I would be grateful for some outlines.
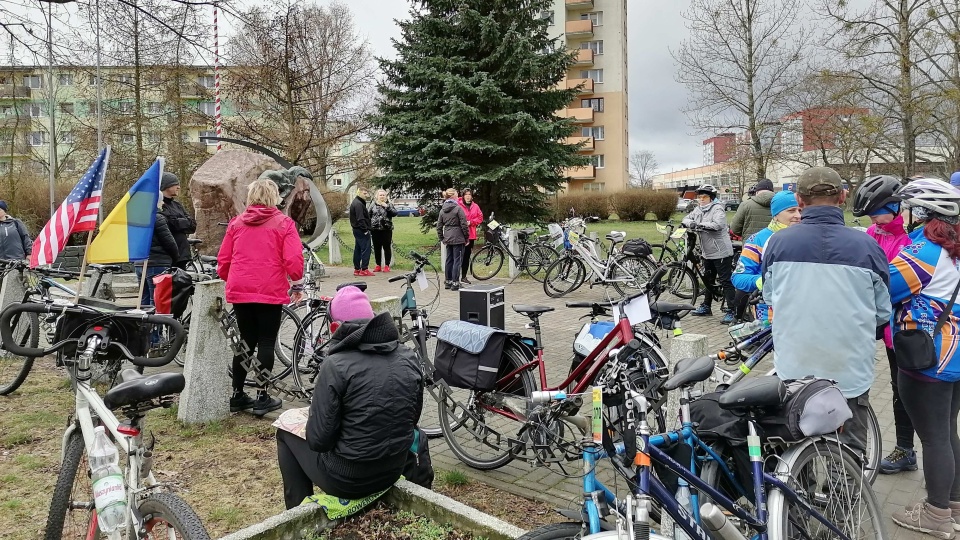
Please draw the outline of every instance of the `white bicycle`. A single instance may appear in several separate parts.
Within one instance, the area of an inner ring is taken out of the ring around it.
[[[181,373],[162,373],[145,376],[130,368],[121,373],[121,382],[106,392],[102,398],[91,384],[91,365],[124,358],[139,367],[158,367],[171,363],[183,344],[186,334],[178,321],[170,317],[135,311],[121,311],[105,302],[82,299],[79,304],[65,302],[25,303],[11,305],[0,314],[0,337],[6,350],[23,356],[38,357],[60,351],[71,376],[76,394],[76,411],[64,434],[61,467],[53,494],[44,538],[48,540],[108,538],[112,540],[154,538],[196,540],[209,540],[209,536],[195,512],[178,496],[163,491],[152,473],[154,438],[144,438],[144,416],[152,409],[171,406],[175,395],[183,390],[185,381]],[[97,426],[102,426],[122,456],[120,460],[126,504],[123,523],[108,535],[100,530],[88,458]],[[21,347],[13,338],[12,320],[22,312],[57,316],[54,343],[48,348]],[[165,325],[175,336],[165,355],[159,358],[146,358],[150,325]],[[114,411],[119,411],[124,420],[118,419]]]

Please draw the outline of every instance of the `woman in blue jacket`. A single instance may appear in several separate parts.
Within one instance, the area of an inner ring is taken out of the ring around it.
[[[957,350],[960,340],[960,304],[955,303],[940,333],[934,337],[935,365],[925,370],[899,369],[897,376],[901,399],[922,443],[924,474],[928,498],[907,505],[904,510],[893,513],[893,521],[903,527],[941,538],[955,538],[953,518],[960,518],[960,439],[956,422],[960,411],[960,355]],[[938,318],[946,307],[960,280],[960,191],[945,182],[931,179],[921,179],[908,183],[897,194],[926,220],[926,225],[910,245],[904,247],[890,263],[890,295],[894,308],[892,321],[895,344],[898,331],[918,328],[932,334]]]

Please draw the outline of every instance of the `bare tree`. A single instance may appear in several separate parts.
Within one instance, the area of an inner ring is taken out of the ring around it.
[[[335,3],[327,6],[284,0],[282,4],[253,8],[246,13],[243,23],[228,44],[229,59],[232,66],[226,78],[237,110],[225,124],[232,133],[276,149],[292,162],[299,163],[320,176],[330,176],[365,166],[356,162],[355,156],[339,157],[338,147],[345,141],[356,137],[367,129],[366,113],[372,108],[377,69],[369,45],[358,33],[351,13],[345,4]]]
[[[652,151],[646,150],[639,150],[632,153],[629,160],[630,172],[630,186],[640,188],[648,188],[652,187],[652,177],[658,173],[659,163]]]
[[[693,126],[699,131],[710,134],[736,129],[745,131],[748,136],[748,151],[753,163],[749,175],[758,179],[765,176],[768,162],[775,152],[776,121],[784,112],[784,102],[801,66],[801,53],[806,41],[807,33],[795,24],[802,0],[692,0],[690,7],[684,14],[690,35],[673,55],[679,65],[677,79],[687,87],[692,97],[685,111]]]

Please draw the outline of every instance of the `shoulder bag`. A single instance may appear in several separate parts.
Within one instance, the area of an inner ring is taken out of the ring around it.
[[[902,330],[894,334],[893,340],[896,362],[899,369],[916,371],[928,369],[936,365],[937,357],[933,336],[940,334],[943,326],[950,315],[960,287],[960,280],[949,302],[939,317],[933,331],[932,336],[921,328]]]

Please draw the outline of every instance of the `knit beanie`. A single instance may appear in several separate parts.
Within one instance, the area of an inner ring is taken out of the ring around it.
[[[762,190],[770,191],[774,190],[773,182],[771,180],[764,178],[758,182],[755,186],[755,191],[764,191]]]
[[[959,171],[952,173],[950,179],[950,183],[951,185],[960,187],[960,171]]]
[[[347,286],[337,292],[330,304],[330,315],[333,320],[341,322],[357,320],[358,319],[371,319],[375,316],[370,303],[365,293],[355,286]]]
[[[798,205],[796,195],[790,191],[780,191],[774,195],[770,203],[771,215],[775,217],[781,212],[790,208],[797,207]]]

